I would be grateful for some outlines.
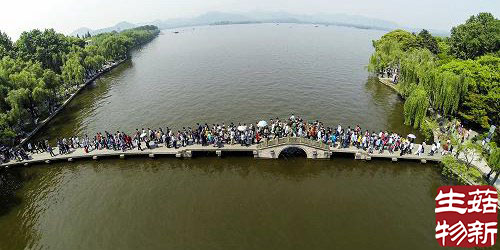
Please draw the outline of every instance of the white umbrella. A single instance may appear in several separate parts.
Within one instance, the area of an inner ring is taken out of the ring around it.
[[[144,133],[143,133],[139,136],[142,138],[146,136],[148,134]]]
[[[263,121],[258,122],[257,126],[262,128],[263,127],[267,126],[268,125],[266,121],[262,120]]]
[[[410,134],[406,137],[414,139],[417,137],[413,134]]]
[[[247,127],[245,126],[239,126],[237,127],[238,131],[240,131],[241,132],[246,130]]]

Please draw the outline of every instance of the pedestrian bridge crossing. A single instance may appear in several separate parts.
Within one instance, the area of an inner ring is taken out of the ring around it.
[[[332,159],[341,154],[352,155],[354,159],[361,160],[371,160],[375,158],[382,158],[394,161],[405,160],[419,161],[423,163],[430,161],[439,162],[441,159],[441,154],[436,154],[433,156],[429,156],[431,145],[425,146],[425,154],[420,156],[412,154],[400,156],[398,151],[391,154],[386,149],[381,153],[378,152],[370,153],[352,146],[345,148],[333,147],[320,141],[296,137],[285,137],[276,139],[262,141],[258,144],[248,146],[224,144],[223,147],[205,146],[197,144],[179,148],[169,148],[162,145],[152,149],[139,150],[135,148],[124,151],[103,149],[104,150],[92,150],[87,153],[81,148],[73,149],[67,154],[58,154],[53,157],[47,152],[31,155],[31,160],[17,161],[13,161],[0,165],[4,167],[24,166],[65,161],[72,162],[78,160],[96,160],[107,158],[125,159],[132,156],[142,156],[152,158],[164,156],[170,156],[180,158],[190,158],[198,152],[212,153],[220,157],[236,152],[245,152],[257,159],[277,159],[284,150],[291,148],[302,150],[309,159]],[[54,152],[60,152],[56,147]],[[414,148],[418,148],[417,144]]]

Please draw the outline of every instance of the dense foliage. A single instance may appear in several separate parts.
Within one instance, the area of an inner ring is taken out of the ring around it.
[[[150,41],[158,35],[159,31],[156,26],[144,26],[120,32],[105,33],[94,37],[87,36],[83,38],[67,36],[57,33],[52,29],[24,32],[16,42],[12,42],[5,33],[0,32],[0,143],[12,143],[16,135],[21,135],[32,130],[39,121],[44,119],[54,112],[65,98],[109,63],[127,58],[132,48]]]
[[[419,128],[428,114],[427,107],[431,110],[444,116],[456,116],[470,126],[478,128],[487,128],[491,125],[499,125],[500,92],[500,21],[488,13],[481,13],[470,18],[466,23],[453,28],[450,38],[434,37],[425,29],[417,35],[403,30],[395,30],[386,34],[379,40],[373,42],[375,51],[371,57],[368,69],[372,72],[381,75],[384,71],[397,72],[398,76],[398,89],[406,100],[404,109],[406,123]]]
[[[419,127],[422,123],[426,113],[428,106],[427,98],[428,99],[427,93],[422,86],[417,86],[408,98],[406,102],[409,105],[405,105],[404,108],[405,123],[414,124],[414,127]]]
[[[442,158],[441,164],[442,166],[442,174],[445,176],[458,181],[461,184],[472,184],[483,185],[487,184],[483,179],[481,173],[477,169],[468,167],[462,162],[456,158],[450,155],[447,155]]]
[[[426,30],[424,28],[417,36],[417,43],[419,47],[426,48],[431,52],[434,54],[438,54],[440,52],[437,40]]]
[[[450,41],[451,51],[455,57],[462,59],[473,59],[485,54],[498,52],[500,48],[500,20],[496,19],[491,13],[481,13],[476,16],[472,16],[466,23],[453,28],[452,27]]]
[[[497,147],[496,144],[492,143],[487,161],[488,164],[492,170],[492,171],[496,172],[496,173],[495,177],[491,180],[491,183],[495,183],[498,178],[500,174],[500,148]]]

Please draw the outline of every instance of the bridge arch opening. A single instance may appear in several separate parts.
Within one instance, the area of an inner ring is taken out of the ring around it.
[[[288,147],[283,149],[279,154],[278,158],[283,159],[303,158],[307,158],[307,154],[305,150],[299,147],[295,147],[291,146],[293,147]]]

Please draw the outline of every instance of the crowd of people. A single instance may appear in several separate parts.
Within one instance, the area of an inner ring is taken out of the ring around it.
[[[83,148],[85,153],[104,149],[125,151],[135,149],[139,150],[150,149],[163,145],[168,148],[178,148],[196,144],[204,146],[223,147],[228,144],[230,145],[239,144],[243,146],[249,146],[265,140],[287,137],[302,137],[322,142],[334,147],[344,148],[353,147],[372,153],[376,152],[382,153],[386,150],[392,154],[398,151],[401,156],[407,154],[423,155],[425,151],[425,142],[419,145],[414,152],[414,135],[402,136],[394,132],[384,131],[379,132],[364,130],[358,125],[351,127],[343,127],[339,124],[335,127],[325,126],[321,121],[308,122],[300,117],[292,116],[282,121],[278,118],[269,120],[271,122],[262,121],[252,124],[205,124],[197,124],[193,127],[186,127],[176,131],[167,127],[155,129],[137,129],[131,133],[126,133],[122,131],[97,133],[92,138],[87,135],[80,137],[58,138],[56,141],[58,154],[69,154],[78,148]],[[48,152],[51,156],[55,156],[54,148],[46,141],[30,142],[23,148],[12,150],[7,157],[11,159],[24,160],[29,159],[29,154]],[[451,152],[452,147],[448,140],[442,147],[439,142],[434,142],[428,155],[433,155],[441,150],[442,155]]]

